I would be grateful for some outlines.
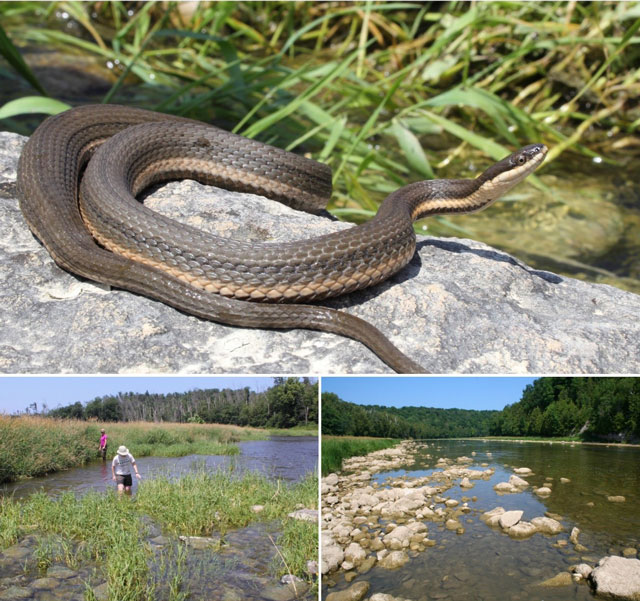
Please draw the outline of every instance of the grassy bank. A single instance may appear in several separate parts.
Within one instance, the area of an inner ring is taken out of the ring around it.
[[[106,424],[73,420],[59,420],[40,417],[9,417],[0,414],[0,482],[12,481],[24,477],[34,477],[82,465],[97,458],[100,428],[104,427],[109,437],[109,456],[114,455],[119,445],[126,445],[134,456],[183,456],[189,454],[235,454],[240,451],[233,443],[245,440],[266,438],[266,431],[253,428],[243,428],[235,426],[203,424],[158,424],[146,422],[112,423]]]
[[[272,436],[318,436],[318,424],[313,423],[306,426],[299,426],[287,429],[282,429],[272,428],[268,430],[269,434]]]
[[[104,576],[109,584],[109,600],[114,601],[140,601],[154,598],[149,563],[152,555],[146,540],[145,516],[149,516],[168,535],[193,535],[208,536],[246,525],[254,521],[282,520],[282,536],[275,542],[282,556],[273,567],[278,574],[290,572],[305,578],[306,560],[317,557],[317,524],[296,523],[286,516],[300,504],[309,507],[317,507],[317,479],[313,473],[299,483],[289,486],[251,472],[237,479],[228,470],[214,473],[194,473],[175,480],[160,478],[141,483],[135,498],[119,498],[113,493],[102,494],[91,492],[79,498],[69,493],[54,499],[43,493],[35,494],[22,502],[0,497],[0,549],[17,543],[24,535],[35,533],[41,540],[34,558],[40,571],[45,574],[47,566],[55,562],[62,562],[73,568],[87,561],[96,561],[104,570]],[[251,505],[264,505],[264,510],[259,513],[251,511]],[[54,545],[51,541],[53,536],[58,537]]]
[[[398,444],[399,440],[362,437],[344,437],[322,436],[321,455],[322,474],[323,476],[341,469],[343,460],[353,456],[362,456],[375,451],[392,447]]]

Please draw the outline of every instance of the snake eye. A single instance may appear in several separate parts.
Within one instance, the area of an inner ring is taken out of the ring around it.
[[[519,155],[517,158],[517,164],[519,165],[523,165],[526,161],[526,157],[523,155]]]

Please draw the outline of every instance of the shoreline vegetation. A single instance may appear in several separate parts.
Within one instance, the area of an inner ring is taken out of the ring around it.
[[[207,455],[234,455],[240,452],[236,442],[255,440],[263,440],[272,435],[288,435],[292,436],[313,435],[313,426],[292,429],[288,434],[286,430],[273,430],[217,424],[130,422],[123,423],[87,421],[36,416],[9,416],[0,414],[0,484],[24,478],[43,476],[54,472],[81,466],[99,459],[98,444],[100,437],[100,428],[105,428],[108,436],[108,461],[120,445],[127,446],[134,457],[156,456],[163,457],[177,457],[194,454]]]
[[[225,533],[233,529],[242,528],[254,522],[280,522],[279,535],[273,544],[278,548],[272,567],[277,576],[289,573],[304,579],[313,587],[313,579],[307,570],[307,559],[317,557],[317,524],[286,517],[302,505],[308,508],[317,508],[318,489],[316,473],[311,472],[304,480],[288,486],[251,471],[237,477],[227,469],[212,473],[196,472],[176,479],[158,478],[142,482],[134,499],[120,498],[113,491],[106,493],[90,492],[79,497],[70,492],[53,499],[44,493],[36,493],[24,501],[0,497],[0,551],[16,544],[26,537],[37,535],[35,554],[24,565],[25,572],[36,572],[44,576],[53,564],[63,564],[75,570],[86,564],[95,566],[92,584],[87,583],[87,599],[95,599],[96,583],[108,583],[108,600],[137,601],[154,599],[153,568],[154,553],[149,541],[151,523],[179,548],[179,537],[209,537],[214,552],[225,546]],[[189,598],[182,585],[184,562],[174,562],[171,579],[174,590],[168,599],[176,600]]]
[[[390,439],[366,437],[348,437],[322,436],[321,455],[322,475],[325,476],[330,473],[341,470],[343,460],[355,456],[362,456],[367,455],[372,452],[393,447],[399,444],[401,441],[397,439]]]

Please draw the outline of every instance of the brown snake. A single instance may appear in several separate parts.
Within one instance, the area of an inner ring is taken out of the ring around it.
[[[261,194],[302,210],[317,212],[324,208],[331,194],[331,168],[314,161],[195,121],[113,104],[78,107],[45,120],[26,143],[17,168],[21,210],[33,233],[40,239],[58,265],[75,274],[156,299],[192,315],[230,325],[271,328],[307,328],[344,335],[362,342],[395,370],[402,373],[426,373],[422,367],[403,354],[374,326],[348,313],[312,304],[297,304],[339,295],[379,283],[407,264],[414,254],[416,243],[412,222],[429,215],[474,212],[485,208],[541,164],[548,149],[542,144],[529,145],[490,167],[474,180],[430,180],[407,185],[386,198],[373,220],[345,231],[297,242],[252,244],[220,238],[154,213],[135,200],[135,196],[151,184],[185,177],[231,189]]]

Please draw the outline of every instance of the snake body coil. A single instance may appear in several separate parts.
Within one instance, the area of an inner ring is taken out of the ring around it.
[[[60,267],[78,275],[153,298],[199,317],[237,326],[276,328],[310,328],[345,335],[364,343],[397,372],[424,373],[424,369],[398,350],[378,329],[353,315],[316,305],[299,304],[342,294],[379,283],[408,263],[416,249],[412,221],[432,214],[465,213],[483,209],[538,167],[547,151],[541,144],[528,146],[498,162],[474,180],[434,180],[407,185],[386,198],[374,220],[342,232],[293,243],[252,244],[220,238],[154,213],[135,200],[135,196],[153,183],[186,177],[234,190],[257,193],[313,213],[324,208],[331,194],[331,171],[326,165],[190,120],[127,107],[102,105],[75,108],[47,119],[27,141],[17,169],[21,209],[29,225]],[[79,176],[87,165],[78,194]]]

